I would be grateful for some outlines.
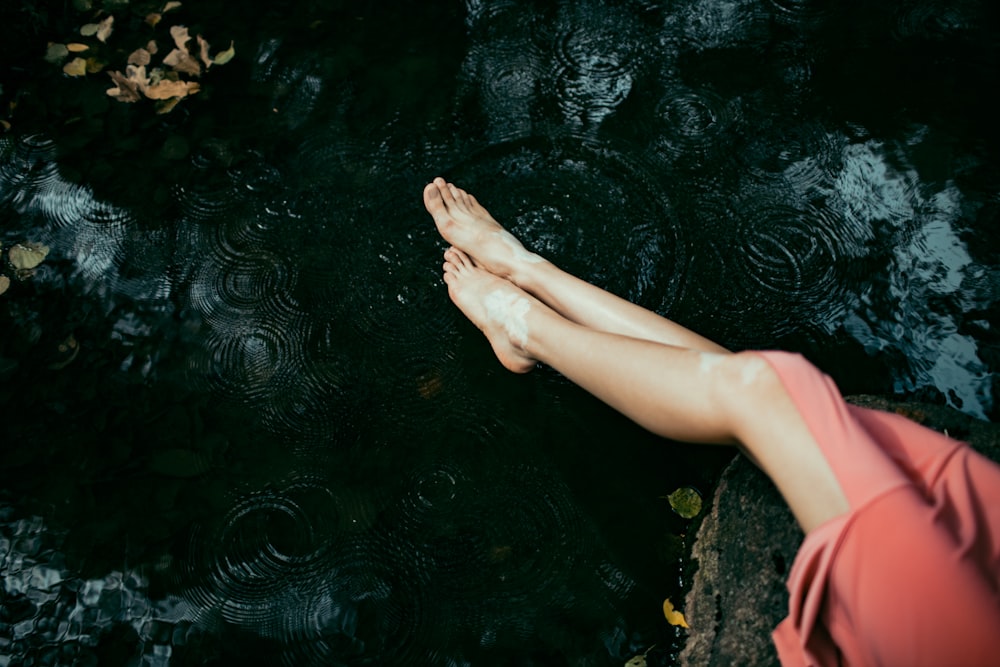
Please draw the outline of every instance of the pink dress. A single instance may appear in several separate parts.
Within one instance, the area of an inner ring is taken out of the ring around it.
[[[789,614],[772,633],[783,666],[818,666],[955,667],[1000,666],[1000,467],[965,445],[899,416],[845,404],[833,382],[799,355],[767,351],[760,354],[776,370],[838,478],[852,509],[807,534],[789,575]]]

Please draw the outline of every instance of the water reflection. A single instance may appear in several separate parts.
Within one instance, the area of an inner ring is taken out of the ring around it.
[[[152,665],[267,660],[272,664],[619,664],[657,643],[649,662],[669,665],[682,637],[659,616],[659,603],[683,590],[686,529],[657,498],[682,484],[710,485],[713,471],[684,449],[668,450],[546,369],[522,378],[503,373],[477,331],[450,306],[440,281],[441,242],[418,200],[423,182],[441,172],[476,193],[526,244],[588,279],[737,347],[782,345],[804,352],[854,391],[892,392],[945,402],[977,416],[994,416],[996,257],[991,238],[998,184],[989,132],[969,133],[918,79],[908,109],[875,90],[842,88],[840,45],[848,18],[870,69],[915,44],[959,61],[995,52],[996,40],[974,30],[984,6],[921,2],[875,13],[810,1],[521,3],[471,1],[449,10],[399,9],[392,27],[366,14],[336,20],[337,39],[290,40],[262,26],[247,26],[247,67],[208,101],[190,100],[191,118],[252,116],[237,128],[176,125],[193,149],[183,168],[164,169],[144,206],[64,169],[58,141],[41,134],[0,136],[0,240],[45,242],[53,251],[40,272],[0,297],[0,391],[12,436],[4,468],[0,539],[4,587],[0,636],[11,655],[36,658],[53,646],[83,665],[117,643]],[[81,342],[81,354],[62,371],[49,370],[50,355],[69,333]]]

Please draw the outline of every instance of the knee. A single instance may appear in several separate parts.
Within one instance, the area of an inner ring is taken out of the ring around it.
[[[718,363],[715,387],[717,404],[732,418],[734,426],[744,420],[767,414],[777,397],[785,390],[778,375],[771,365],[758,354],[751,352],[739,352],[722,358]]]

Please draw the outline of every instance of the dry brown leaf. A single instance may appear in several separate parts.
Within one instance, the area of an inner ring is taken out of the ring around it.
[[[175,1],[170,1],[165,4],[162,12],[165,13],[172,10],[180,7],[183,3],[173,0]]]
[[[102,71],[106,67],[106,63],[94,57],[86,59],[86,67],[87,73],[93,74]]]
[[[188,28],[184,26],[175,25],[170,28],[170,32],[171,36],[174,40],[176,48],[185,52],[187,52],[187,44],[190,39]]]
[[[109,16],[99,23],[96,35],[97,39],[105,44],[113,29],[114,16]]]
[[[163,63],[176,71],[194,76],[200,76],[201,72],[201,65],[188,52],[174,49],[164,58]]]
[[[106,91],[108,95],[122,102],[131,103],[139,101],[142,97],[140,93],[139,83],[129,78],[117,71],[113,71],[108,73],[116,85]]]
[[[209,69],[213,63],[212,59],[209,56],[209,44],[200,34],[196,37],[199,47],[199,56],[206,69]]]
[[[162,14],[158,13],[151,13],[146,16],[144,20],[146,24],[150,25],[151,27],[155,27],[162,19]]]
[[[64,73],[70,76],[76,77],[85,76],[87,69],[87,62],[83,58],[77,57],[64,65],[63,69]]]
[[[156,106],[156,113],[160,115],[168,113],[174,109],[180,102],[184,98],[176,97],[165,100],[157,101]]]
[[[132,52],[128,57],[127,64],[143,66],[148,65],[151,61],[151,55],[149,51],[143,48],[139,48]]]
[[[197,82],[175,81],[165,79],[156,84],[147,87],[142,91],[148,98],[156,100],[163,100],[175,97],[183,98],[196,93],[201,89]]]
[[[158,50],[158,46],[155,40],[150,40],[146,46],[146,50],[152,55],[157,54]]]
[[[0,275],[0,295],[7,291],[11,283],[10,279],[6,276]]]
[[[70,43],[65,45],[66,51],[73,53],[78,53],[86,51],[90,48],[88,45],[80,43]]]

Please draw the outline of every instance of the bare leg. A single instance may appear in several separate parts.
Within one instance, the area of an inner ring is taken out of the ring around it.
[[[424,189],[424,202],[442,236],[455,247],[465,252],[479,265],[496,275],[509,280],[534,296],[571,321],[593,329],[676,346],[717,353],[727,353],[726,349],[678,324],[571,275],[535,254],[527,251],[517,239],[503,228],[473,196],[440,178],[436,179]]]
[[[479,267],[461,251],[452,248],[445,254],[445,279],[453,302],[485,333],[502,364],[519,373],[530,370],[535,359],[547,364],[653,433],[676,440],[742,445],[776,484],[806,532],[848,510],[848,503],[828,463],[775,373],[765,361],[751,354],[720,355],[592,329],[570,321],[515,285]]]

